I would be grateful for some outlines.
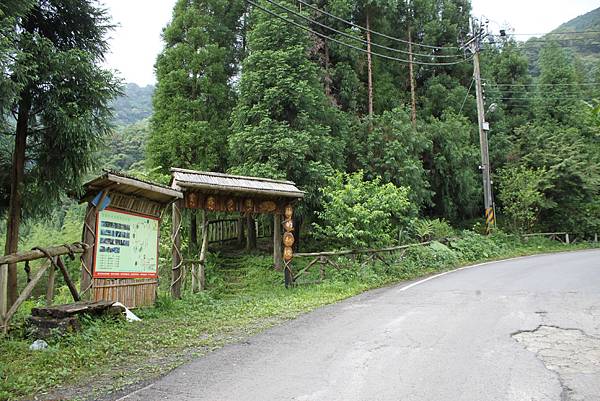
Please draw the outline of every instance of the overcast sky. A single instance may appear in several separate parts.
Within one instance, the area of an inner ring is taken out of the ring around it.
[[[118,26],[112,33],[110,43],[111,51],[106,60],[107,67],[118,70],[120,76],[127,82],[134,82],[140,85],[154,84],[155,80],[153,68],[157,54],[162,50],[161,32],[170,19],[175,0],[102,0]],[[508,26],[514,28],[514,33],[544,33],[571,19],[599,7],[599,0],[472,0],[474,17],[484,16],[489,19],[492,33]],[[526,36],[519,36],[518,39],[526,39]]]

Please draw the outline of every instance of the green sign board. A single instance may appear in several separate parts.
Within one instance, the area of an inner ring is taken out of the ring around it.
[[[96,228],[96,240],[94,252],[94,278],[128,278],[157,277],[158,257],[159,218],[146,216],[110,209],[106,209],[98,213]]]

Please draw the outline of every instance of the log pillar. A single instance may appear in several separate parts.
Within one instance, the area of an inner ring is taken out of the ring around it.
[[[181,298],[182,272],[181,235],[181,212],[180,208],[181,204],[179,200],[172,204],[172,268],[171,291],[171,296],[176,299]]]
[[[286,288],[292,287],[294,280],[291,262],[293,257],[293,245],[295,240],[292,232],[294,231],[293,216],[293,206],[289,204],[284,207],[284,219],[283,226],[284,230],[283,239],[284,248],[283,252],[284,268],[284,279]]]
[[[81,266],[81,272],[80,289],[79,294],[82,299],[91,299],[93,296],[91,289],[93,286],[93,260],[95,251],[97,215],[110,191],[105,189],[99,199],[97,205],[90,202],[87,207],[85,217],[82,238],[82,242],[88,246],[80,256]]]
[[[247,214],[246,219],[246,236],[247,234],[246,243],[246,250],[249,251],[256,249],[257,245],[257,241],[256,228],[255,222],[251,214]]]
[[[206,255],[208,248],[208,224],[207,213],[204,209],[202,212],[202,243],[200,252],[199,263],[199,271],[197,272],[198,276],[197,278],[198,288],[201,291],[205,289],[205,265]]]
[[[243,218],[241,215],[237,220],[236,224],[237,234],[237,240],[238,246],[242,246],[244,242],[244,229]]]
[[[274,266],[275,270],[281,270],[282,266],[282,245],[281,222],[281,215],[276,212],[273,216],[273,239],[274,243],[273,248]]]
[[[4,326],[4,318],[6,315],[8,308],[8,265],[3,263],[0,267],[0,326]]]
[[[88,294],[92,284],[93,255],[95,250],[96,208],[90,203],[87,208],[84,222],[82,242],[88,246],[80,256],[81,264],[81,269],[80,292],[81,296],[90,299],[91,290]]]

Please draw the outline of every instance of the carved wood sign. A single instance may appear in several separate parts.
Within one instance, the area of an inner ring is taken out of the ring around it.
[[[223,212],[241,212],[247,214],[253,213],[268,214],[281,214],[283,211],[283,203],[274,202],[276,201],[249,197],[238,197],[230,196],[208,195],[195,192],[186,192],[184,195],[185,207],[191,209],[203,209],[208,211]]]

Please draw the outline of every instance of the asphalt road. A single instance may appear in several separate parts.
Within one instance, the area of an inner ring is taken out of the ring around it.
[[[600,251],[596,250],[522,258],[477,266],[418,282],[376,290],[318,310],[251,338],[242,344],[227,346],[177,369],[153,384],[124,396],[122,400],[211,400],[215,401],[254,400],[407,401],[600,400]]]

